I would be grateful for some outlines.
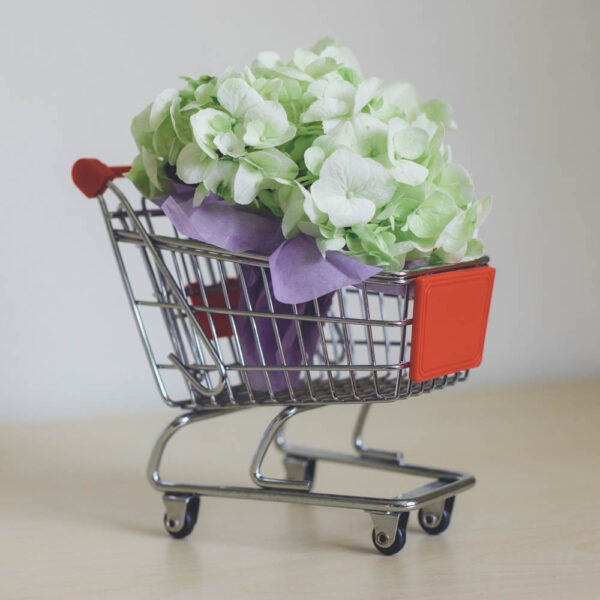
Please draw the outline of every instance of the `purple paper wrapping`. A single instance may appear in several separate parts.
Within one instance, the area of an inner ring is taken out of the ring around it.
[[[299,340],[295,321],[288,319],[279,319],[255,318],[256,335],[249,316],[237,316],[236,322],[245,364],[262,365],[257,337],[260,343],[265,364],[279,366],[283,364],[274,329],[275,324],[280,335],[283,356],[287,364],[303,364],[303,355]],[[242,269],[247,286],[252,310],[260,312],[270,312],[265,286],[260,268],[245,265]],[[247,375],[251,388],[256,391],[268,391],[267,376],[273,391],[279,391],[288,387],[284,371],[268,371],[267,375],[256,371],[249,371]],[[318,324],[305,321],[300,323],[300,330],[307,359],[311,364],[319,338]],[[292,304],[283,303],[273,297],[273,283],[268,281],[275,313],[284,314],[293,314]],[[321,316],[326,314],[331,306],[333,291],[316,299]],[[316,315],[314,301],[297,303],[298,315]],[[294,387],[301,375],[301,371],[287,371],[291,387]],[[239,307],[242,311],[249,309],[241,293]]]
[[[176,185],[176,193],[156,201],[179,232],[190,238],[217,246],[232,252],[251,252],[269,256],[269,287],[272,293],[275,313],[293,314],[293,304],[297,305],[298,315],[315,315],[314,299],[317,303],[321,314],[325,316],[331,305],[333,292],[346,286],[358,284],[381,270],[377,267],[369,266],[337,252],[327,252],[325,257],[320,253],[314,239],[302,234],[286,240],[281,232],[281,219],[272,215],[260,214],[245,206],[229,204],[214,194],[208,195],[198,207],[193,206],[193,186]],[[294,320],[255,318],[258,336],[266,365],[281,366],[282,362],[272,323],[277,324],[286,363],[298,365],[304,362]],[[236,324],[246,365],[262,365],[255,334],[249,317],[236,317]],[[254,311],[270,312],[265,288],[259,268],[244,266],[243,272],[248,288],[250,302]],[[318,343],[319,331],[316,323],[302,322],[300,328],[307,358],[310,365]],[[248,372],[249,383],[254,391],[267,391],[268,387],[264,375],[259,372]],[[286,388],[287,384],[284,372],[270,371],[269,375],[272,391],[276,392]],[[290,385],[295,385],[301,375],[301,371],[288,371]],[[245,311],[248,307],[241,293],[238,308]]]

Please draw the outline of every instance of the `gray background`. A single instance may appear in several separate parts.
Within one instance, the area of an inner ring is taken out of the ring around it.
[[[274,49],[287,61],[296,47],[307,47],[328,34],[354,49],[365,75],[414,82],[424,99],[439,97],[452,103],[460,130],[449,135],[455,159],[469,168],[479,194],[493,193],[494,209],[480,234],[498,272],[483,367],[473,373],[469,385],[482,387],[599,375],[599,235],[598,161],[600,78],[599,3],[591,1],[454,1],[386,2],[382,0],[277,2],[232,0],[225,2],[71,2],[56,0],[46,3],[10,3],[0,25],[2,210],[0,214],[1,289],[0,294],[0,420],[49,418],[161,409],[149,373],[95,202],[82,197],[70,182],[70,166],[77,157],[93,156],[112,164],[129,164],[136,150],[129,134],[130,119],[164,88],[178,85],[177,75],[218,74],[228,66],[241,67],[263,49]]]

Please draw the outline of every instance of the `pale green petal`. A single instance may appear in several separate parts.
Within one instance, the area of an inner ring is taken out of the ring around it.
[[[304,71],[308,65],[318,59],[319,55],[313,52],[301,49],[297,49],[294,53],[293,61],[296,67],[301,70]]]
[[[241,157],[245,152],[245,147],[243,142],[232,132],[229,132],[217,135],[214,137],[214,143],[218,150],[224,155],[234,157]]]
[[[298,228],[300,232],[310,236],[318,239],[320,235],[319,225],[310,222],[300,221],[298,224]]]
[[[336,98],[322,98],[324,99],[316,100],[301,116],[301,122],[308,123],[333,118],[347,114],[350,109],[350,107],[347,102]]]
[[[288,141],[294,137],[297,129],[289,124],[286,113],[282,105],[276,102],[268,101],[263,102],[249,109],[246,113],[244,120],[246,128],[246,134],[243,141],[248,145],[258,148],[267,148],[280,145]]]
[[[241,158],[242,161],[254,167],[262,172],[265,178],[272,179],[281,183],[288,183],[294,180],[298,172],[298,168],[295,162],[282,152],[274,148],[251,152]]]
[[[234,178],[239,165],[235,162],[230,160],[217,160],[212,162],[211,167],[203,183],[211,191],[224,198],[231,198],[233,194],[233,186]]]
[[[308,65],[304,71],[311,77],[317,79],[325,76],[338,68],[338,63],[333,58],[327,57],[319,57]]]
[[[403,119],[395,117],[390,120],[388,126],[387,148],[389,160],[393,163],[404,158],[412,160],[419,158],[426,150],[429,140],[429,136],[425,130],[411,126]]]
[[[220,133],[230,132],[233,121],[225,112],[210,108],[206,108],[199,111],[190,118],[190,122],[194,139],[198,145],[208,154],[213,158],[217,158],[214,142],[214,136]]]
[[[193,207],[197,207],[201,205],[203,200],[209,195],[209,190],[204,186],[205,185],[201,183],[196,186],[193,198]]]
[[[304,198],[303,207],[304,212],[308,217],[312,223],[319,224],[325,223],[327,220],[327,215],[318,209],[310,192],[296,181],[297,186],[301,192]]]
[[[271,69],[282,62],[280,56],[276,52],[272,51],[264,51],[259,53],[255,61],[257,63],[264,68]]]
[[[320,189],[320,181],[313,183],[313,191],[316,185],[318,189],[313,192],[313,196],[318,207],[324,212],[328,213],[330,218],[331,223],[337,227],[345,227],[369,222],[375,214],[376,206],[372,201],[366,198],[355,196],[348,198],[345,196],[322,195]]]
[[[241,163],[237,171],[234,182],[233,195],[234,201],[239,204],[247,205],[254,201],[258,192],[261,183],[264,177],[261,171],[246,163]]]
[[[163,120],[153,133],[152,144],[152,149],[156,157],[167,157],[173,141],[177,139],[171,120],[167,119]]]
[[[336,60],[341,65],[348,67],[360,73],[360,67],[358,62],[351,51],[345,47],[330,45],[325,48],[319,55],[323,57],[330,57]]]
[[[374,216],[377,205],[381,205],[390,200],[394,192],[395,186],[392,179],[384,167],[370,159],[360,157],[353,153],[341,149],[335,151],[324,163],[320,172],[320,178],[311,186],[311,194],[318,208],[329,215],[331,223],[338,227],[347,226],[368,222]]]
[[[492,204],[492,198],[489,194],[479,201],[476,205],[476,228],[478,229],[482,224],[489,214],[491,210]]]
[[[151,108],[151,104],[147,108],[135,117],[132,122],[131,129],[132,134],[137,144],[138,148],[144,147],[148,149],[152,149],[153,130],[149,123],[149,119]]]
[[[313,174],[318,175],[322,165],[326,157],[324,150],[321,147],[313,145],[305,151],[304,155],[304,159],[306,166]]]
[[[452,108],[446,103],[437,99],[432,99],[422,105],[422,109],[429,119],[430,119],[437,123],[443,124],[446,129],[456,129],[456,124],[453,119]]]
[[[349,139],[344,145],[350,149],[358,148],[362,156],[372,158],[380,161],[386,157],[388,135],[386,125],[378,119],[366,113],[359,113],[353,117],[349,122],[355,140],[353,144]]]
[[[465,168],[458,164],[454,163],[449,163],[444,166],[441,172],[440,183],[454,198],[458,207],[465,208],[474,201],[474,189],[472,180]]]
[[[282,232],[286,238],[293,237],[298,231],[298,224],[303,217],[305,217],[303,208],[304,198],[300,190],[296,187],[285,188],[284,194],[280,194],[282,207],[284,211],[284,215],[282,221]]]
[[[316,240],[317,246],[324,257],[327,251],[338,251],[342,249],[346,244],[346,240],[342,237],[337,238],[327,239],[320,238]]]
[[[195,99],[197,104],[200,106],[207,104],[213,100],[216,96],[216,88],[214,80],[206,83],[199,85],[194,94]]]
[[[375,78],[370,78],[359,84],[356,91],[354,107],[354,113],[358,113],[371,101],[382,84],[382,80]]]
[[[434,191],[407,219],[408,228],[418,237],[423,239],[437,238],[456,213],[457,209],[452,197],[439,191]]]
[[[141,148],[142,163],[150,181],[156,188],[160,188],[161,186],[158,179],[158,161],[156,157],[149,151],[145,148]]]
[[[428,169],[420,164],[407,160],[398,160],[390,171],[391,174],[397,182],[412,186],[416,186],[422,184],[426,179],[428,175]]]
[[[255,90],[243,79],[232,77],[222,82],[219,87],[217,93],[217,99],[222,107],[235,117],[243,117],[248,110],[253,106],[264,101],[259,93]]]
[[[464,257],[466,259],[475,259],[483,256],[484,252],[484,248],[482,243],[477,239],[473,239],[468,242]]]
[[[445,228],[438,240],[438,246],[442,247],[444,251],[454,254],[465,248],[467,243],[471,238],[475,230],[475,223],[468,212],[461,212],[452,219]]]
[[[316,42],[310,50],[313,54],[320,55],[327,47],[334,46],[338,45],[334,38],[328,36],[323,38]]]
[[[175,133],[179,140],[184,144],[190,143],[192,141],[193,137],[189,120],[190,119],[183,116],[181,110],[181,98],[177,97],[171,104],[170,109],[171,122]]]
[[[173,88],[169,88],[161,92],[152,105],[149,116],[149,124],[151,128],[155,129],[169,114],[171,102],[177,97],[179,93],[177,89]]]
[[[177,175],[184,183],[191,184],[196,184],[202,182],[207,176],[214,161],[196,144],[192,142],[184,147],[179,154],[176,164],[176,169]]]

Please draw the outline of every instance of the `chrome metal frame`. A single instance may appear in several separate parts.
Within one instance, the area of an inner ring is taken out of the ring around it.
[[[469,372],[460,372],[417,384],[408,379],[413,283],[417,277],[434,272],[477,267],[488,263],[487,257],[457,265],[444,265],[377,275],[358,287],[347,288],[334,293],[330,311],[324,315],[317,300],[308,307],[293,304],[290,312],[278,310],[270,285],[268,262],[265,257],[250,253],[234,253],[179,236],[175,229],[167,234],[156,232],[156,224],[167,222],[161,210],[141,200],[141,207],[135,210],[121,189],[112,182],[107,184],[117,201],[117,208],[110,211],[103,193],[98,199],[124,285],[160,395],[167,405],[187,410],[164,428],[151,453],[147,474],[153,487],[164,493],[167,530],[174,535],[182,532],[191,497],[218,496],[351,508],[367,511],[372,517],[380,549],[392,546],[402,513],[425,508],[433,520],[441,516],[445,500],[473,486],[476,480],[469,474],[406,464],[401,453],[371,448],[363,442],[363,429],[372,403],[388,402],[433,391],[465,380]],[[160,465],[167,445],[178,431],[194,423],[259,405],[283,407],[264,432],[249,469],[253,487],[215,486],[170,481],[160,476]],[[415,475],[432,479],[430,483],[389,499],[312,492],[315,461],[326,461]],[[285,424],[294,416],[316,408],[337,403],[361,404],[353,436],[353,453],[342,453],[288,444],[283,435]],[[159,311],[171,345],[166,361],[158,362],[142,310]],[[152,299],[137,294],[123,251],[124,247],[137,247],[151,287]],[[272,444],[284,453],[288,479],[264,476],[261,463]],[[268,310],[254,310],[245,269],[253,269],[262,279]],[[181,400],[172,399],[163,373],[179,371],[190,396]],[[276,360],[268,362],[258,326],[270,321],[277,348]],[[258,351],[258,363],[250,360],[239,330],[241,317],[246,319]],[[239,280],[244,303],[235,306],[226,283],[232,275]],[[226,307],[210,306],[206,289],[220,284]],[[227,316],[233,335],[227,339],[219,338],[215,321],[218,315]],[[186,295],[186,286],[197,285],[204,305],[194,307]],[[281,332],[287,326],[300,351],[291,356]],[[306,345],[308,328],[319,332],[314,355]],[[195,317],[200,313],[207,317],[208,329]]]

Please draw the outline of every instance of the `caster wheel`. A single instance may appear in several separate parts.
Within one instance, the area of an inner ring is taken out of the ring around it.
[[[196,523],[199,510],[200,500],[198,496],[193,496],[188,499],[184,497],[176,500],[176,505],[179,510],[166,512],[163,520],[166,531],[174,538],[181,539],[189,535],[193,530]]]
[[[430,535],[438,535],[445,531],[449,526],[455,498],[451,497],[445,500],[441,513],[429,511],[427,507],[419,510],[418,517],[419,522],[423,530]]]
[[[373,529],[372,536],[372,540],[375,547],[378,551],[385,555],[393,555],[399,552],[404,546],[406,542],[406,529],[409,516],[409,512],[403,512],[400,516],[396,533],[396,536],[393,542],[389,545],[388,537],[382,532],[377,533],[377,529]]]
[[[283,460],[288,479],[295,480],[305,480],[311,482],[311,488],[315,478],[316,460],[314,459],[308,459],[291,455],[286,455]]]

